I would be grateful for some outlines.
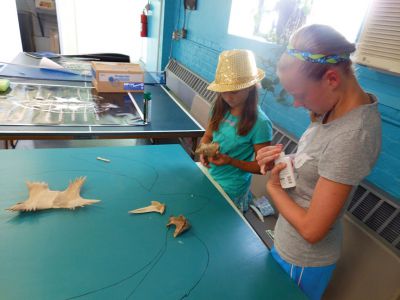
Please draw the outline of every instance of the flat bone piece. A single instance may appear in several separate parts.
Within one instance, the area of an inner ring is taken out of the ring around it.
[[[183,215],[179,215],[178,217],[171,216],[169,219],[169,223],[165,226],[169,227],[171,225],[175,225],[176,227],[174,233],[174,238],[181,234],[185,231],[189,229],[191,226],[189,222]]]
[[[195,154],[202,154],[208,157],[215,157],[219,149],[219,144],[217,143],[201,143],[197,148],[195,152]]]
[[[157,212],[161,214],[163,214],[165,210],[165,204],[161,203],[157,201],[151,201],[151,205],[146,207],[141,208],[129,211],[129,213],[134,214],[138,214],[152,212]]]
[[[99,202],[101,200],[93,200],[85,199],[80,196],[80,190],[87,177],[79,177],[69,184],[66,190],[62,191],[55,191],[49,190],[47,182],[28,182],[26,183],[29,190],[29,198],[23,202],[20,202],[6,209],[10,211],[32,211],[50,209],[74,209],[77,207],[84,207],[84,206]]]

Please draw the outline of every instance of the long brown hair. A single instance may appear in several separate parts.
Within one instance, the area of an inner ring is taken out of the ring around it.
[[[258,102],[258,95],[256,85],[252,85],[254,86],[250,87],[248,96],[245,102],[244,108],[240,117],[239,122],[237,126],[237,133],[241,136],[245,136],[253,127],[256,122],[258,114],[257,108]],[[225,117],[226,113],[230,110],[230,106],[223,100],[221,93],[219,93],[217,98],[213,106],[210,124],[211,129],[214,131],[218,130],[221,122]]]
[[[345,37],[330,26],[318,24],[314,24],[300,28],[291,37],[289,44],[297,50],[309,52],[315,54],[334,55],[345,54],[345,53],[349,54],[355,52],[355,45],[347,41]],[[295,61],[299,64],[299,68],[302,74],[315,80],[320,80],[329,68],[335,67],[342,69],[345,74],[353,73],[352,64],[351,60],[344,61],[334,64],[324,64],[302,61],[296,58],[292,57],[285,53],[282,56],[278,64],[278,69],[282,70],[289,67]]]

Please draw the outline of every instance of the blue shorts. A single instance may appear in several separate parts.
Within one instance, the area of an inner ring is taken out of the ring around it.
[[[228,194],[228,196],[229,196],[236,206],[242,213],[246,212],[249,208],[249,204],[251,204],[253,200],[253,198],[252,194],[248,189],[247,192],[239,196],[233,197]]]
[[[296,283],[310,299],[315,300],[320,300],[332,276],[333,271],[336,266],[336,264],[320,267],[306,267],[296,266],[287,262],[281,258],[274,246],[271,250],[271,253],[274,258],[283,269],[287,273],[290,275],[291,279],[295,281]]]

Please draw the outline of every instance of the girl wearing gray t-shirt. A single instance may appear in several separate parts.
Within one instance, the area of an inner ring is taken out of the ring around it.
[[[312,122],[299,141],[298,150],[293,161],[296,179],[296,188],[283,189],[279,180],[279,173],[287,166],[281,163],[274,165],[274,161],[282,150],[282,145],[264,147],[258,151],[257,160],[260,166],[267,166],[271,171],[266,187],[271,199],[280,213],[275,229],[275,244],[271,252],[273,256],[283,268],[311,299],[320,299],[331,278],[336,262],[339,258],[342,238],[341,219],[355,186],[369,173],[376,161],[380,151],[381,139],[381,121],[377,106],[377,100],[374,96],[363,91],[356,79],[351,66],[350,54],[355,51],[355,46],[331,27],[323,25],[310,25],[300,29],[292,36],[288,47],[278,63],[278,75],[283,86],[294,99],[294,106],[307,108],[313,116]]]

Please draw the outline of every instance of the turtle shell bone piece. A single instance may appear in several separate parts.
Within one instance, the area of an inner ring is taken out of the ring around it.
[[[219,144],[217,143],[201,143],[197,148],[195,152],[195,154],[202,154],[208,157],[212,157],[216,156],[219,150]]]
[[[189,222],[183,215],[179,215],[178,217],[172,216],[169,219],[169,221],[166,226],[168,227],[171,225],[175,225],[176,227],[174,233],[174,238],[181,234],[185,231],[189,229],[191,226]]]

